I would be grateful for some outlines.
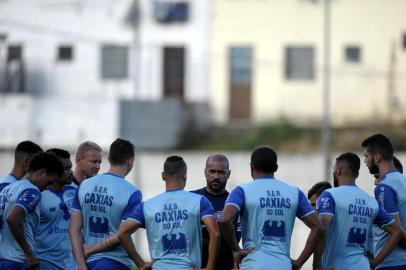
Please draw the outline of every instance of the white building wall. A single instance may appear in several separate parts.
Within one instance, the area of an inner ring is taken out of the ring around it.
[[[0,115],[12,115],[12,117],[0,117],[0,131],[2,135],[0,146],[12,146],[20,140],[30,138],[42,143],[63,146],[74,146],[86,139],[91,139],[105,146],[109,145],[114,138],[118,136],[119,99],[133,99],[136,95],[136,48],[135,44],[136,30],[124,22],[133,0],[114,1],[110,0],[62,1],[34,0],[29,1],[19,0],[0,1],[0,32],[7,35],[6,40],[0,44],[0,62],[4,63],[6,46],[16,44],[23,45],[23,58],[25,65],[26,85],[27,95],[0,95],[3,102]],[[129,48],[129,64],[128,77],[124,79],[101,79],[101,48],[103,44],[125,46]],[[65,62],[56,60],[59,45],[71,45],[73,49],[73,60]],[[22,107],[15,104],[28,103]]]
[[[149,0],[141,0],[141,14],[139,38],[140,42],[140,78],[138,90],[139,90],[139,98],[147,100],[158,100],[163,97],[163,48],[169,46],[185,46],[185,100],[191,102],[203,102],[208,101],[209,92],[208,87],[208,59],[207,55],[209,43],[209,33],[211,21],[211,1],[189,0],[189,21],[182,23],[178,23],[166,24],[157,22],[153,15],[153,10],[155,1]]]
[[[280,118],[284,116],[301,123],[316,123],[321,119],[323,87],[322,81],[323,55],[323,1],[301,0],[271,1],[239,1],[217,0],[213,2],[213,31],[211,40],[210,67],[210,100],[213,110],[214,121],[226,124],[229,120],[229,106],[228,47],[233,46],[250,45],[253,49],[253,65],[251,119],[255,124]],[[392,41],[396,42],[396,59],[394,85],[395,93],[402,107],[396,114],[401,117],[406,117],[404,108],[406,104],[406,80],[404,80],[406,69],[406,50],[401,46],[402,38],[406,31],[406,22],[404,14],[406,2],[401,0],[386,1],[381,0],[331,1],[331,110],[333,123],[337,125],[350,122],[371,121],[386,119],[390,117],[388,102],[389,66]],[[315,79],[308,81],[290,81],[285,79],[285,47],[287,46],[310,45],[314,47],[315,59]],[[359,45],[362,51],[361,62],[357,64],[346,63],[344,59],[344,49],[345,45]]]

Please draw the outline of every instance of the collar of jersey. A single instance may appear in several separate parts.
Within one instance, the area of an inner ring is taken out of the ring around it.
[[[341,186],[352,186],[356,187],[358,186],[354,183],[352,184],[345,184]]]
[[[392,169],[394,170],[391,170],[385,173],[383,176],[381,181],[385,180],[385,179],[388,174],[398,172],[396,169]]]
[[[175,189],[168,190],[165,192],[173,192],[183,190],[183,188],[179,188]]]
[[[124,177],[118,175],[113,173],[107,172],[102,174],[105,174],[115,176],[119,178],[125,179],[124,178]]]
[[[8,174],[11,176],[16,180],[18,180],[18,179],[14,174],[10,173]]]
[[[268,176],[270,177],[261,177],[254,179],[257,180],[269,180],[274,179],[276,178],[272,177]]]

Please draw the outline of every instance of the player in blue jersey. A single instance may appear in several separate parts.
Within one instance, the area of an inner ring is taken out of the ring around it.
[[[364,149],[364,161],[368,168],[370,173],[374,175],[379,174],[378,182],[374,192],[376,199],[382,208],[386,210],[400,225],[403,230],[406,230],[406,177],[395,169],[393,161],[393,148],[392,144],[388,138],[381,134],[375,134],[365,139],[361,144]],[[391,270],[406,269],[406,249],[397,246],[376,269],[387,270]],[[374,250],[375,254],[380,252],[389,235],[384,231],[374,227]],[[400,242],[404,244],[405,238]]]
[[[313,185],[309,191],[308,192],[308,199],[310,203],[313,208],[316,208],[316,202],[321,193],[327,189],[332,188],[331,184],[330,183],[325,181],[321,181]]]
[[[226,156],[221,154],[212,154],[207,158],[204,172],[206,180],[206,187],[191,192],[193,192],[204,196],[211,202],[216,214],[216,220],[218,222],[226,200],[229,194],[229,193],[226,189],[226,184],[231,172],[229,169],[229,162]],[[220,249],[218,257],[222,259],[217,260],[215,268],[217,270],[229,270],[233,268],[233,259],[232,252],[223,236],[221,238]],[[202,268],[206,267],[208,259],[208,253],[209,235],[207,230],[203,225],[202,230],[203,241],[202,250]],[[237,218],[234,223],[235,234],[238,242],[241,236],[241,228]]]
[[[0,179],[0,191],[6,186],[22,178],[28,171],[30,161],[32,156],[42,151],[41,147],[31,141],[23,141],[18,144],[15,150],[14,155],[14,164],[11,172],[7,175]]]
[[[78,148],[76,152],[75,164],[76,164],[75,168],[71,177],[73,186],[77,187],[83,180],[91,177],[97,175],[100,169],[100,165],[102,161],[102,150],[100,146],[94,142],[90,141],[86,141],[81,143]]]
[[[317,200],[323,191],[332,187],[330,183],[326,181],[322,181],[315,184],[309,189],[308,194],[308,198],[309,202],[314,209],[316,209],[316,204]],[[313,268],[314,268],[321,263],[317,261],[319,259],[314,256],[313,257]],[[321,252],[319,251],[320,247],[320,245],[318,245],[315,250],[314,253],[320,254]]]
[[[72,206],[71,221],[69,231],[73,250],[77,263],[78,270],[85,269],[95,270],[102,269],[108,269],[127,270],[132,268],[133,264],[121,246],[117,246],[107,251],[95,253],[93,250],[86,249],[86,254],[84,253],[83,244],[90,246],[99,243],[113,235],[117,232],[121,222],[126,216],[132,208],[141,203],[142,197],[140,190],[128,182],[124,177],[131,171],[134,161],[134,147],[132,143],[126,140],[121,139],[117,139],[111,144],[108,158],[110,165],[109,172],[86,179],[80,185]],[[85,256],[91,254],[86,261]]]
[[[213,270],[215,263],[220,235],[219,229],[215,218],[213,209],[209,201],[203,196],[183,190],[185,186],[187,169],[184,160],[178,156],[171,156],[166,159],[162,176],[166,186],[166,192],[160,194],[144,202],[133,211],[129,216],[127,221],[123,222],[118,233],[121,243],[133,260],[141,267],[149,266],[144,263],[138,254],[131,239],[130,235],[140,227],[146,228],[150,254],[153,261],[152,269],[164,269],[183,270],[200,269],[201,263],[201,247],[202,241],[201,222],[205,225],[210,236],[208,257],[207,270]]]
[[[335,163],[333,175],[335,188],[328,189],[322,193],[317,202],[317,208],[322,224],[327,231],[326,240],[321,242],[320,252],[324,250],[322,257],[321,264],[323,269],[328,269],[333,268],[337,270],[354,269],[370,269],[370,263],[364,255],[366,250],[366,241],[368,233],[373,223],[389,233],[389,237],[380,251],[371,262],[371,267],[378,265],[396,246],[401,236],[401,231],[399,226],[387,212],[380,208],[375,199],[355,185],[355,181],[359,174],[360,160],[358,156],[352,153],[344,153],[337,158]],[[320,258],[321,253],[315,255],[315,257]]]
[[[24,178],[5,187],[0,193],[0,270],[13,270],[38,269],[38,262],[35,251],[35,232],[39,222],[39,209],[38,205],[41,199],[41,195],[40,191],[44,190],[48,185],[52,184],[53,180],[62,175],[63,171],[63,167],[60,161],[54,154],[48,153],[39,153],[31,159],[28,171]]]
[[[241,262],[240,268],[246,270],[250,269],[263,270],[272,268],[280,270],[299,269],[312,254],[323,231],[317,216],[302,191],[275,178],[274,174],[278,167],[276,154],[270,147],[259,147],[251,154],[251,174],[254,181],[237,187],[230,194],[228,198],[220,220],[223,228],[223,234],[234,252],[235,268],[239,267],[239,260],[248,252],[252,250]],[[311,230],[305,247],[297,260],[290,260],[290,243],[294,222],[296,217],[300,218]],[[243,251],[238,245],[232,227],[232,222],[237,214],[240,214],[242,231]]]
[[[40,223],[36,231],[36,247],[37,257],[41,270],[53,270],[74,269],[75,265],[72,252],[68,231],[70,216],[70,211],[73,199],[76,193],[76,188],[70,185],[71,181],[72,165],[69,152],[61,149],[54,148],[46,151],[53,153],[61,160],[64,170],[64,174],[45,190],[41,194],[41,201],[39,206],[40,210]]]

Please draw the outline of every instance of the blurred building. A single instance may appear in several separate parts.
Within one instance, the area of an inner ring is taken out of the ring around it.
[[[238,124],[257,123],[285,117],[302,124],[318,124],[322,118],[323,74],[323,4],[327,0],[245,1],[214,0],[213,5],[213,31],[211,41],[211,55],[210,76],[212,93],[211,97],[214,119],[217,123],[234,123]],[[406,8],[406,1],[398,0],[331,0],[331,26],[329,30],[331,37],[331,111],[333,124],[392,119],[405,119],[406,91],[406,23],[404,12]]]
[[[207,57],[209,20],[206,13],[210,3],[205,1],[131,0],[65,0],[61,1],[43,0],[9,0],[0,2],[0,128],[1,134],[0,147],[9,147],[21,140],[29,138],[43,144],[73,147],[84,140],[91,139],[106,147],[118,135],[134,140],[140,148],[166,148],[175,145],[179,134],[195,114],[203,124],[208,122],[208,80]]]

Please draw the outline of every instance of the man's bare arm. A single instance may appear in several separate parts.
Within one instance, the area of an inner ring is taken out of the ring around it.
[[[327,237],[327,233],[331,224],[333,217],[332,215],[320,215],[319,217],[324,233],[321,235],[315,250],[314,253],[313,265],[313,269],[321,269],[321,261],[322,255],[324,251]]]
[[[27,261],[28,266],[31,269],[37,269],[35,266],[39,264],[25,237],[24,227],[23,222],[24,224],[24,219],[26,215],[25,209],[19,205],[15,205],[11,209],[6,218],[7,223],[11,233],[16,241],[23,251]]]
[[[406,228],[404,228],[401,226],[399,214],[393,214],[391,215],[399,225],[402,231],[401,232],[402,237],[401,238],[398,245],[403,248],[406,249]]]
[[[311,230],[308,236],[305,246],[303,250],[297,259],[292,261],[293,267],[293,269],[300,269],[302,266],[308,259],[314,251],[320,240],[320,239],[324,233],[324,231],[317,214],[313,213],[312,213],[303,218],[303,221],[310,229]]]
[[[217,260],[217,257],[219,249],[220,235],[220,231],[217,222],[215,218],[211,216],[206,216],[208,217],[203,218],[202,222],[204,223],[209,234],[209,240],[208,257],[208,261],[206,269],[209,270],[215,269],[215,264]]]
[[[71,217],[69,229],[69,234],[71,242],[72,248],[73,253],[75,257],[78,269],[79,270],[87,270],[86,261],[83,248],[83,240],[81,232],[83,225],[83,220],[82,213],[77,211],[72,211],[71,213]]]
[[[378,254],[378,255],[373,259],[371,267],[375,267],[381,263],[386,257],[398,244],[398,243],[402,236],[402,232],[400,227],[398,223],[396,221],[384,227],[383,229],[387,232],[389,236],[386,242]]]
[[[137,252],[133,242],[131,238],[131,234],[135,232],[137,229],[141,227],[142,226],[138,223],[132,220],[127,220],[122,222],[117,233],[118,237],[118,239],[125,250],[129,256],[140,269],[148,269],[151,267],[152,263],[146,263]]]

